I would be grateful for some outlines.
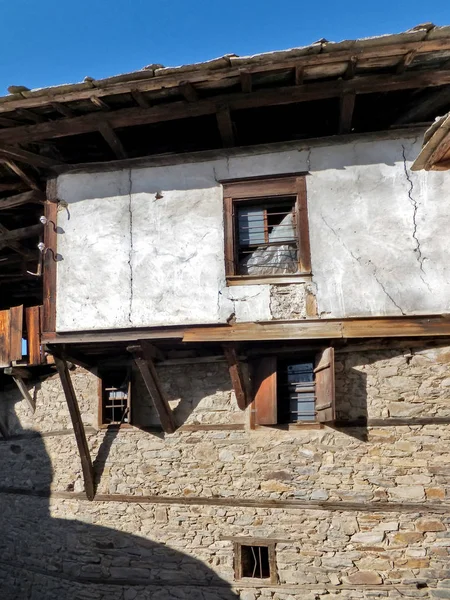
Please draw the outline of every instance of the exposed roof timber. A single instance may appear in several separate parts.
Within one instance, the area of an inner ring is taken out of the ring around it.
[[[356,71],[358,59],[357,57],[351,57],[351,58],[348,63],[346,70],[343,77],[345,80],[349,80],[354,78]]]
[[[46,122],[46,119],[40,115],[39,115],[31,110],[23,108],[17,108],[15,112],[17,116],[24,119],[29,120],[35,123],[41,123]]]
[[[51,102],[50,105],[53,109],[61,114],[67,118],[74,117],[76,113],[70,108],[66,105],[58,102]]]
[[[233,128],[233,124],[231,118],[230,111],[228,107],[224,107],[217,110],[216,117],[217,123],[222,141],[223,147],[230,147],[235,146],[235,138]]]
[[[0,223],[0,249],[7,247],[28,259],[35,258],[36,252],[24,247],[19,241],[19,240],[33,237],[41,232],[43,228],[42,224],[35,225],[10,231]]]
[[[13,182],[9,183],[5,182],[0,182],[0,192],[11,191],[20,190],[24,188],[24,186],[22,182]]]
[[[135,102],[142,108],[150,108],[151,104],[151,102],[145,97],[143,93],[137,90],[131,90],[131,95]]]
[[[179,87],[180,92],[183,96],[188,102],[196,102],[199,98],[198,93],[192,84],[188,81],[180,82]]]
[[[104,101],[102,99],[95,96],[92,96],[89,98],[93,105],[100,109],[101,110],[106,112],[110,111],[110,106]]]
[[[252,74],[247,70],[241,70],[239,74],[242,92],[247,93],[251,93],[252,91]]]
[[[256,94],[234,93],[188,103],[181,101],[148,109],[136,108],[128,108],[110,111],[105,117],[113,128],[126,127],[201,116],[216,113],[217,107],[226,105],[231,110],[290,104],[335,97],[347,93],[363,94],[450,84],[450,70],[444,71],[408,72],[401,75],[380,75],[356,77],[347,81],[339,80],[299,85],[261,91]],[[34,125],[21,126],[11,129],[0,130],[0,143],[24,143],[86,133],[97,130],[102,117],[100,113],[95,112],[87,115]]]
[[[433,170],[439,168],[439,160],[444,157],[450,147],[450,112],[447,115],[437,120],[435,124],[425,133],[425,143],[421,152],[411,167],[413,171],[423,170]]]
[[[431,91],[426,99],[422,101],[416,98],[405,112],[394,122],[394,126],[402,125],[411,122],[420,120],[427,117],[431,113],[437,113],[441,107],[447,107],[450,103],[450,85],[443,88]]]
[[[0,145],[0,157],[21,162],[27,164],[37,167],[49,169],[61,163],[63,161],[58,161],[48,157],[26,151],[17,147]]]
[[[300,65],[296,65],[295,68],[295,76],[294,74],[295,80],[295,85],[302,85],[304,81],[304,66]]]
[[[45,200],[45,195],[41,191],[32,190],[24,193],[15,195],[4,199],[0,199],[0,211],[31,203],[37,203],[42,204]]]
[[[400,74],[404,72],[411,63],[416,55],[417,54],[417,50],[411,50],[411,51],[404,55],[400,60],[397,66],[396,70],[397,74]]]
[[[337,44],[312,45],[308,47],[289,51],[269,53],[252,57],[235,58],[227,56],[210,62],[178,68],[146,70],[102,80],[25,92],[19,97],[15,95],[0,98],[0,112],[6,112],[19,108],[43,106],[55,101],[65,102],[117,94],[129,93],[130,88],[143,92],[178,86],[181,79],[189,82],[193,85],[207,81],[219,81],[226,78],[239,77],[239,73],[243,68],[252,73],[257,73],[274,70],[330,64],[349,61],[354,56],[366,59],[387,57],[400,58],[415,49],[420,55],[436,51],[450,50],[450,34],[432,39],[424,39],[430,32],[424,32],[400,34],[396,36],[384,36],[370,40],[359,40]]]
[[[356,95],[353,93],[349,93],[343,95],[340,100],[340,108],[339,129],[339,133],[342,134],[348,133],[351,131]]]
[[[107,121],[102,121],[104,122],[100,122],[98,129],[100,133],[110,147],[114,153],[117,159],[126,159],[128,156],[119,138],[110,125]]]
[[[0,126],[5,127],[13,127],[19,125],[21,124],[17,121],[9,118],[4,117],[0,117]]]
[[[30,188],[38,191],[42,191],[42,185],[38,178],[23,170],[16,162],[9,160],[4,160],[4,162],[9,169],[15,174]]]

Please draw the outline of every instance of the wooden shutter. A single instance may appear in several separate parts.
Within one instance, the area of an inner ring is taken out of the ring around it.
[[[8,310],[0,311],[0,367],[8,367],[14,361],[20,361],[22,357],[22,332],[23,306],[17,306]]]
[[[334,348],[330,347],[317,355],[316,362],[316,368],[314,369],[315,377],[316,399],[317,422],[333,422],[335,419],[335,389],[334,366]]]
[[[44,363],[40,337],[41,331],[40,325],[41,317],[41,307],[39,306],[27,307],[25,311],[26,317],[27,338],[28,348],[28,365],[38,365]]]
[[[255,424],[268,425],[272,425],[277,424],[277,360],[275,356],[262,358],[255,364],[254,373],[255,394],[254,398]]]

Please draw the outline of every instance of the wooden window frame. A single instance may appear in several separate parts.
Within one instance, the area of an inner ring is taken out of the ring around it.
[[[262,356],[258,361],[253,361],[253,385],[254,389],[253,400],[251,404],[250,425],[252,429],[258,426],[283,426],[287,424],[278,422],[278,415],[277,406],[278,402],[277,391],[277,355]],[[334,355],[334,347],[327,347],[317,351],[315,355],[315,409],[316,417],[314,421],[299,421],[290,425],[300,426],[305,425],[310,427],[318,424],[333,423],[336,418]]]
[[[97,373],[98,383],[98,429],[104,429],[113,428],[128,429],[132,427],[132,374],[130,373],[127,389],[128,422],[116,423],[109,423],[105,422],[103,401],[104,385],[104,378],[100,369]]]
[[[306,178],[305,174],[295,174],[235,181],[223,182],[224,212],[225,269],[228,283],[232,284],[241,281],[257,281],[261,283],[281,282],[288,278],[290,283],[298,277],[311,276],[311,262],[307,199]],[[269,199],[284,198],[288,196],[295,196],[294,214],[296,223],[298,258],[299,265],[298,272],[294,274],[250,275],[238,275],[237,270],[237,264],[236,207],[259,199],[263,201]]]
[[[250,582],[268,582],[271,584],[278,584],[278,578],[276,560],[276,543],[268,540],[258,540],[250,538],[249,540],[234,542],[234,572],[235,580]],[[243,576],[242,571],[242,546],[268,547],[268,557],[270,574],[268,578],[248,577]]]

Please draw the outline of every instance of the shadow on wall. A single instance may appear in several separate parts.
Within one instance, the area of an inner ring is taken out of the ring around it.
[[[11,404],[2,400],[0,418],[4,427],[12,427],[15,433],[11,440],[0,439],[0,462],[2,466],[0,480],[0,597],[5,600],[167,600],[174,598],[197,600],[207,596],[208,600],[226,600],[239,599],[228,583],[197,559],[158,543],[119,530],[135,526],[136,517],[129,514],[127,503],[108,504],[79,502],[80,520],[52,518],[49,508],[49,495],[52,478],[51,464],[42,438],[33,432],[20,429]],[[91,524],[101,514],[104,520],[106,512],[116,529]],[[63,514],[74,510],[73,500],[59,500],[58,511]],[[142,509],[146,522],[154,518],[153,508]],[[156,521],[147,529],[156,529],[165,525]],[[160,506],[158,510],[164,512],[164,507]]]

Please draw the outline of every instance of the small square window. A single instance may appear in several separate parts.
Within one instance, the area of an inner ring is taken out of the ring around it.
[[[273,583],[277,582],[276,564],[275,543],[267,543],[259,542],[254,545],[239,543],[235,543],[235,575],[236,579],[248,578],[262,580],[267,580]]]
[[[99,425],[115,425],[130,424],[131,420],[131,374],[130,369],[123,367],[116,367],[113,369],[99,369]]]
[[[225,249],[226,273],[228,277],[265,278],[308,274],[311,272],[307,209],[306,202],[306,181],[304,176],[285,176],[276,178],[224,183]]]

